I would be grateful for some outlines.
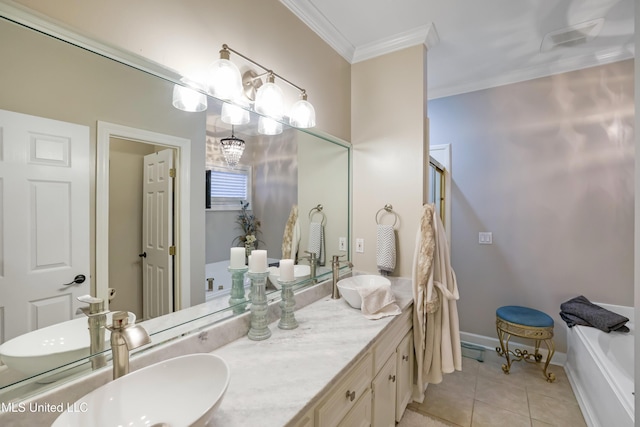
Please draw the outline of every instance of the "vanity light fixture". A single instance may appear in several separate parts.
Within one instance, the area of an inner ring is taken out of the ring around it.
[[[290,112],[289,122],[293,127],[306,128],[315,126],[315,111],[311,103],[307,102],[307,95],[305,90],[260,64],[235,50],[223,44],[220,54],[221,59],[215,62],[211,69],[210,80],[210,89],[213,96],[235,103],[239,103],[239,95],[243,90],[245,96],[253,101],[254,93],[255,97],[254,111],[275,121],[283,120],[284,115],[284,99],[281,88],[275,84],[276,77],[300,91],[301,100],[297,101]],[[229,59],[231,52],[266,71],[259,75],[250,69],[241,76],[237,67]],[[276,134],[282,132],[282,125],[275,126],[269,120],[262,120],[264,129],[272,132],[279,131],[271,134]],[[223,122],[230,123],[228,116],[222,117]],[[266,83],[262,83],[261,77],[266,75]],[[241,89],[238,89],[238,82],[240,82]]]
[[[232,125],[232,133],[231,137],[221,139],[220,142],[224,156],[228,166],[232,168],[236,167],[243,153],[245,146],[245,141],[234,136],[233,127]]]
[[[210,92],[213,96],[223,100],[231,101],[240,97],[242,90],[242,78],[239,70],[236,65],[229,60],[230,54],[230,50],[225,43],[220,51],[220,59],[216,60],[211,66],[209,70],[209,88]]]
[[[172,104],[177,109],[188,112],[200,112],[207,109],[207,99],[206,95],[196,90],[196,85],[183,79],[181,80],[188,86],[183,86],[178,84],[174,84]]]
[[[258,125],[258,132],[263,135],[276,135],[281,134],[283,130],[282,123],[279,122],[271,118],[267,117],[260,117]]]
[[[244,101],[241,97],[234,103],[224,102],[222,106],[221,113],[221,118],[222,122],[233,125],[241,125],[246,124],[250,122],[249,105],[247,101]]]

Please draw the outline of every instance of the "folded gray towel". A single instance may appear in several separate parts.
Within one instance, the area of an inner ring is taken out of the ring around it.
[[[612,331],[623,332],[629,332],[629,328],[625,325],[629,319],[592,303],[584,296],[578,296],[561,304],[561,308],[560,317],[567,323],[568,327],[572,327],[576,325],[589,326],[594,327],[608,333]]]

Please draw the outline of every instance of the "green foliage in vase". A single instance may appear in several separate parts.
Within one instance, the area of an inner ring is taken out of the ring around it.
[[[249,211],[249,202],[241,201],[240,215],[237,215],[236,222],[242,231],[242,234],[236,237],[234,241],[238,241],[239,246],[253,245],[256,249],[257,248],[259,240],[257,236],[260,231],[261,222]]]

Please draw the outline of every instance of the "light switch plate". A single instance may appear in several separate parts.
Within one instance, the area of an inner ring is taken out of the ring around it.
[[[339,237],[339,250],[342,251],[346,251],[347,249],[347,244],[346,237]]]
[[[479,236],[478,243],[481,244],[492,244],[492,232],[479,232]]]
[[[356,241],[356,252],[359,253],[364,253],[364,239],[362,238],[357,238]]]

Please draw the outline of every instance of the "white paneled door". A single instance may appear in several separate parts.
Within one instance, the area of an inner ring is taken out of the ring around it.
[[[80,304],[75,297],[90,293],[89,202],[89,127],[7,111],[0,109],[0,343],[21,334],[73,318]],[[82,283],[72,283],[80,274],[86,277]]]
[[[175,176],[173,149],[166,149],[144,157],[143,192],[143,303],[143,318],[147,319],[157,317],[172,312],[174,308],[173,279],[174,269],[173,260],[175,253],[173,242],[173,180]]]

